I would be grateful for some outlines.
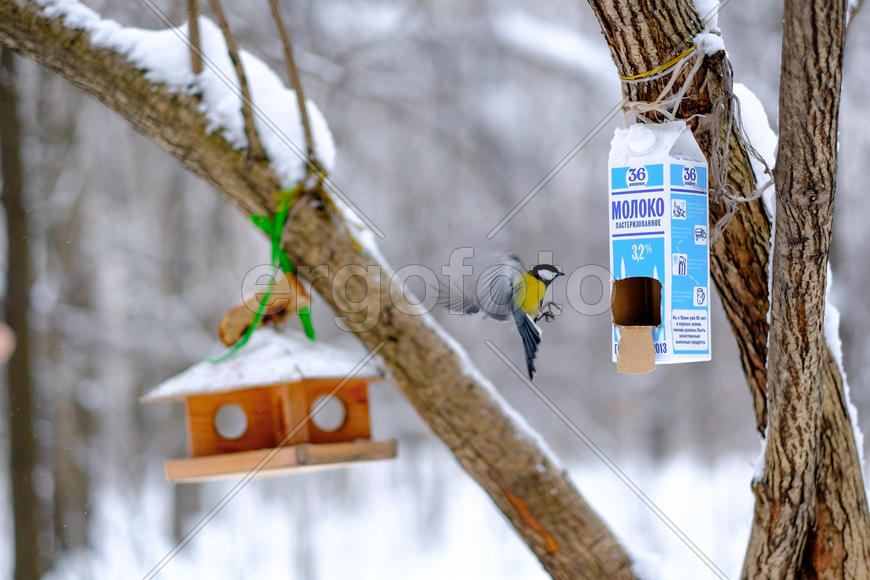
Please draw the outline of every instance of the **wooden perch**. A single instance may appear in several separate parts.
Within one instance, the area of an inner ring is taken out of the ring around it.
[[[310,304],[310,297],[293,274],[287,273],[283,276],[279,276],[273,288],[259,325],[270,323],[276,324],[282,322],[290,315],[298,314],[301,309]],[[234,307],[223,316],[219,324],[219,332],[220,338],[227,347],[236,343],[252,323],[259,308],[264,292],[258,292],[246,298],[244,302]]]

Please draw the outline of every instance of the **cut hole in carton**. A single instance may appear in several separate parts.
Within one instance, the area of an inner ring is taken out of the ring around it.
[[[614,324],[618,326],[620,338],[618,348],[617,371],[621,373],[635,374],[651,372],[655,367],[655,354],[652,330],[661,325],[661,296],[662,286],[659,280],[649,277],[629,277],[614,281],[612,294],[611,309]]]

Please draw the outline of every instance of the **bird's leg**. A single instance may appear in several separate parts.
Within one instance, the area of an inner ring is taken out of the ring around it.
[[[562,311],[562,306],[552,301],[550,301],[543,305],[538,315],[534,320],[536,323],[542,319],[547,322],[552,322]]]

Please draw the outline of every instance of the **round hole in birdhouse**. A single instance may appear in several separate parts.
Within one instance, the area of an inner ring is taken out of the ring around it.
[[[312,421],[316,427],[322,431],[336,431],[344,425],[346,418],[346,411],[344,403],[335,396],[322,395],[315,400],[311,407],[312,417]]]
[[[223,439],[230,440],[235,440],[241,438],[247,430],[248,426],[248,419],[243,409],[238,404],[232,403],[228,403],[221,406],[215,415],[214,420],[215,427],[218,433]]]

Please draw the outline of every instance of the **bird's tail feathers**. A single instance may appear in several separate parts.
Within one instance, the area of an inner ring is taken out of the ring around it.
[[[514,310],[514,316],[523,344],[529,378],[532,379],[535,372],[534,361],[538,346],[541,342],[542,338],[542,334],[541,330],[529,316],[520,309]]]

